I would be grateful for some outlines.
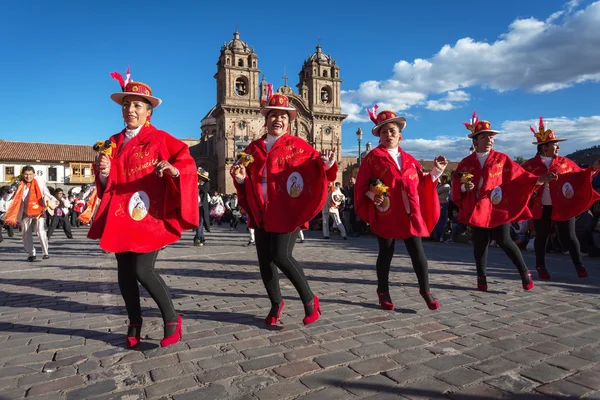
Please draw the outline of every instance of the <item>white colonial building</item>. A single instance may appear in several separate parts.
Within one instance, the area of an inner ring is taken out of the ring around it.
[[[40,177],[52,187],[59,187],[68,188],[94,182],[92,166],[96,156],[91,145],[78,145],[18,142],[0,140],[0,184],[7,184],[20,175],[21,169],[28,164],[36,169],[36,176]]]

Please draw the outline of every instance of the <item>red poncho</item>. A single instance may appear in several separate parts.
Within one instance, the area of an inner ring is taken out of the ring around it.
[[[527,206],[529,199],[537,187],[537,177],[529,173],[503,153],[492,150],[482,168],[475,152],[461,161],[453,175],[452,184],[452,200],[459,208],[459,221],[468,225],[486,228],[492,228],[515,221],[523,221],[531,218],[531,214]],[[475,186],[474,190],[467,192],[461,192],[461,183],[460,179],[463,172],[473,174],[472,182]],[[482,187],[477,191],[478,185],[481,177],[483,177]]]
[[[199,218],[197,176],[195,162],[191,156],[187,144],[150,125],[141,129],[139,133],[121,148],[124,138],[124,131],[111,137],[116,146],[111,163],[111,169],[106,186],[103,188],[96,172],[96,185],[101,202],[98,211],[88,234],[89,239],[100,239],[100,245],[104,250],[116,253],[129,251],[143,253],[155,251],[180,239],[181,232],[198,227]],[[167,160],[181,173],[176,179],[165,174],[160,178],[155,172],[155,165],[161,160]]]
[[[338,168],[336,163],[327,170],[317,151],[301,138],[286,133],[276,141],[268,153],[265,142],[266,135],[252,142],[243,152],[253,155],[254,161],[247,166],[247,177],[242,185],[234,181],[238,195],[238,201],[248,213],[253,227],[259,227],[269,232],[282,233],[293,232],[299,227],[305,224],[321,211],[325,203],[327,192],[327,183],[335,180]],[[262,198],[263,170],[266,164],[267,202]]]
[[[435,183],[429,175],[423,172],[422,167],[416,159],[399,148],[402,163],[400,172],[395,161],[384,146],[379,146],[367,154],[363,160],[359,170],[354,190],[354,197],[356,213],[364,221],[369,223],[373,231],[380,237],[391,239],[403,239],[413,236],[428,237],[438,221],[440,213],[440,207]],[[389,189],[389,196],[384,202],[383,207],[376,207],[373,202],[366,194],[369,190],[371,179],[380,179]],[[403,189],[406,193],[410,212],[408,213],[402,194]]]
[[[523,166],[524,169],[538,177],[547,172],[554,172],[559,176],[558,180],[549,182],[550,197],[552,201],[552,220],[557,221],[565,221],[577,216],[590,208],[595,201],[600,199],[600,194],[593,189],[592,184],[592,180],[596,173],[590,168],[582,169],[569,159],[561,156],[554,157],[548,169],[538,154],[537,156],[527,161]],[[541,186],[534,194],[529,202],[529,207],[534,219],[541,219],[542,215],[542,196],[546,186]]]

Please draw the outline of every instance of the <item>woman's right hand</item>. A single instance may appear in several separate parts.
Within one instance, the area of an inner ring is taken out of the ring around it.
[[[373,199],[373,203],[377,206],[381,205],[382,204],[384,199],[383,195],[375,195],[375,197]]]
[[[236,180],[241,181],[245,180],[247,173],[246,168],[243,164],[239,163],[241,164],[234,164],[230,169],[230,175],[236,179]]]
[[[110,158],[105,154],[101,154],[97,157],[96,164],[98,169],[102,174],[107,175],[110,173],[111,163]]]

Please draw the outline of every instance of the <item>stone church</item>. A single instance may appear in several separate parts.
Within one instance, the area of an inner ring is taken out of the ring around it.
[[[267,82],[259,67],[259,57],[249,45],[240,39],[240,34],[236,30],[232,40],[222,46],[217,64],[216,83],[216,104],[201,121],[200,143],[191,149],[198,165],[208,170],[211,177],[211,188],[224,193],[233,193],[235,189],[229,174],[229,169],[236,158],[236,154],[244,149],[251,141],[260,137],[267,131],[264,125],[265,119],[260,113],[262,95],[267,91]],[[340,102],[341,80],[339,74],[339,67],[332,57],[322,52],[322,47],[318,45],[315,52],[304,62],[299,74],[299,82],[296,86],[297,92],[287,85],[287,77],[283,76],[285,84],[276,91],[287,95],[292,106],[298,110],[298,116],[290,126],[291,134],[301,137],[318,150],[336,148],[339,163],[342,159],[342,123],[346,115],[342,114]],[[342,177],[342,168],[340,167],[338,182]]]

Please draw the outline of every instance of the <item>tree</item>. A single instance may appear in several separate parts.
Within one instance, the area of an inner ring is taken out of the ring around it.
[[[526,161],[526,159],[522,156],[518,156],[514,158],[515,163],[520,164],[518,165],[523,165]]]

